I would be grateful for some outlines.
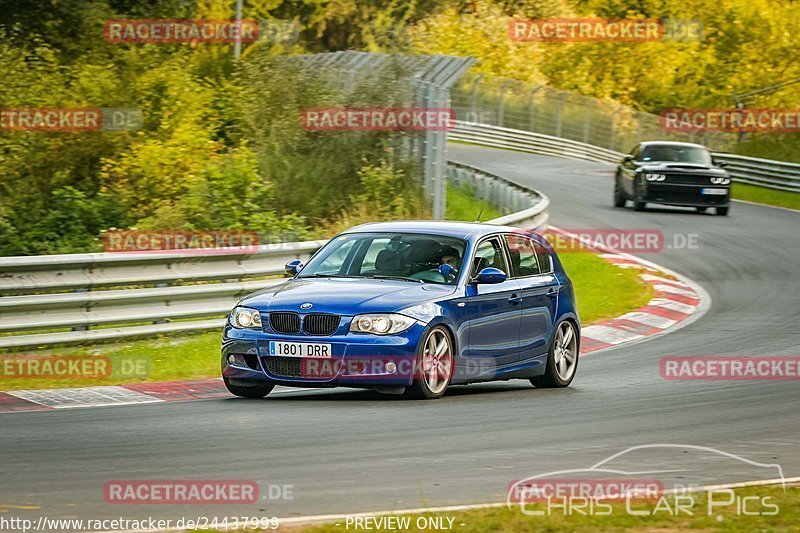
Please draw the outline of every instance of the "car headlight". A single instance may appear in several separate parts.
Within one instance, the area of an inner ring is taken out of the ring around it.
[[[730,179],[729,177],[720,177],[714,176],[716,177],[711,177],[710,180],[712,184],[729,184],[731,180]]]
[[[365,314],[355,316],[352,321],[350,327],[350,332],[370,333],[380,335],[387,335],[399,333],[408,329],[417,321],[409,316],[397,314]]]
[[[261,313],[258,310],[244,307],[235,307],[230,315],[230,323],[233,327],[242,329],[243,328],[247,328],[262,329]]]
[[[645,173],[644,175],[646,180],[649,181],[663,181],[667,178],[664,174],[654,173]]]

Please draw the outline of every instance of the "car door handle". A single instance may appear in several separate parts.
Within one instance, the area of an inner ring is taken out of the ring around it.
[[[512,304],[518,304],[522,302],[522,297],[517,295],[518,294],[512,294],[508,301]]]
[[[553,288],[552,288],[548,290],[546,294],[548,297],[553,298],[557,297],[558,293],[558,290]]]

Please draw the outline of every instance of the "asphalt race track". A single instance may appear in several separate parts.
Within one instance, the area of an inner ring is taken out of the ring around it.
[[[727,218],[676,208],[650,209],[644,213],[612,208],[612,166],[460,145],[449,145],[449,157],[539,189],[551,198],[551,223],[567,230],[590,228],[662,229],[670,245],[697,233],[700,246],[691,250],[674,247],[642,256],[697,281],[713,298],[707,315],[679,330],[644,342],[595,353],[582,360],[573,386],[564,390],[538,390],[523,381],[453,388],[441,401],[405,401],[364,391],[279,391],[263,400],[227,399],[124,407],[0,414],[0,515],[99,518],[105,517],[262,515],[284,517],[504,501],[510,482],[544,472],[587,467],[633,445],[666,443],[712,447],[762,463],[778,463],[786,477],[800,476],[800,387],[797,381],[664,381],[659,374],[659,358],[668,355],[800,355],[800,213],[736,202]],[[251,479],[261,484],[293,485],[292,499],[265,501],[259,506],[148,506],[108,505],[102,496],[105,482],[117,479],[188,479]],[[652,449],[635,452],[625,464],[639,470],[672,471],[658,477],[701,485],[778,477],[777,471],[692,450]]]

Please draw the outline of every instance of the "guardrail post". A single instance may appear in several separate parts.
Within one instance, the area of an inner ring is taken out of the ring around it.
[[[616,123],[616,116],[624,107],[619,105],[612,113],[610,117],[610,125],[609,146],[608,146],[610,150],[614,150],[615,145]]]
[[[483,78],[482,74],[476,77],[473,81],[471,87],[471,108],[472,116],[475,117],[475,123],[479,122],[477,119],[478,115],[477,114],[477,85],[479,81]]]
[[[557,114],[556,119],[556,128],[555,137],[562,137],[562,109],[564,101],[568,95],[562,93],[557,99],[556,110]]]
[[[637,140],[637,144],[642,142],[642,127],[641,112],[637,112],[636,114],[637,128],[636,136]]]
[[[505,80],[501,85],[498,91],[499,102],[498,103],[498,126],[503,127],[504,125],[505,98],[505,90],[507,86],[512,80]]]
[[[584,129],[583,142],[588,143],[589,141],[590,125],[591,117],[591,113],[593,106],[592,102],[586,106],[584,121]]]
[[[537,130],[535,130],[535,123],[536,107],[533,103],[534,98],[537,93],[544,87],[540,84],[533,89],[530,93],[528,98],[529,118],[529,131],[533,132]]]

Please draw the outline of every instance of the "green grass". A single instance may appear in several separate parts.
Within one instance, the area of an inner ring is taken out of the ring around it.
[[[447,198],[445,219],[453,221],[463,221],[472,222],[477,220],[480,213],[480,221],[484,222],[490,220],[503,216],[501,212],[491,205],[486,201],[476,199],[473,191],[463,188],[459,188],[447,185]]]
[[[34,353],[27,349],[23,354],[59,357],[64,356],[94,356],[108,358],[111,372],[104,372],[102,377],[93,378],[85,377],[60,379],[44,377],[10,377],[7,371],[0,373],[0,390],[76,387],[157,381],[165,381],[219,377],[221,332],[216,331],[202,334],[152,338],[79,347],[54,348],[49,350],[38,350]],[[5,353],[3,358],[13,354]]]
[[[800,193],[776,190],[742,183],[734,183],[732,190],[733,198],[763,204],[800,210]]]
[[[416,529],[416,519],[422,516],[446,518],[453,518],[453,531],[468,533],[495,532],[499,533],[552,532],[617,532],[628,531],[643,532],[720,531],[729,532],[740,531],[744,532],[757,531],[791,532],[800,530],[800,486],[788,486],[785,493],[782,488],[770,486],[735,490],[735,499],[756,498],[747,500],[748,510],[770,512],[776,504],[779,511],[773,516],[751,516],[737,513],[736,504],[714,507],[709,514],[705,493],[691,493],[692,500],[684,500],[686,512],[679,514],[667,510],[665,504],[674,510],[674,498],[670,495],[664,496],[664,501],[654,513],[658,502],[641,502],[631,503],[632,511],[647,512],[649,516],[638,516],[627,513],[625,502],[611,502],[611,510],[606,516],[573,514],[565,516],[564,510],[555,510],[542,516],[528,516],[523,514],[517,506],[510,510],[504,506],[468,511],[429,513],[422,515],[403,515],[412,517],[410,531],[433,531],[433,529]],[[343,519],[339,525],[329,524],[298,528],[304,533],[342,533],[355,530],[352,522],[348,529]],[[713,501],[722,502],[727,495],[723,493],[716,493]],[[392,531],[377,528],[373,532]],[[540,504],[536,509],[546,508]]]
[[[566,272],[573,282],[581,321],[584,326],[605,319],[616,317],[646,304],[652,298],[653,292],[652,287],[639,278],[637,269],[622,269],[593,254],[584,252],[561,252],[559,256]]]

